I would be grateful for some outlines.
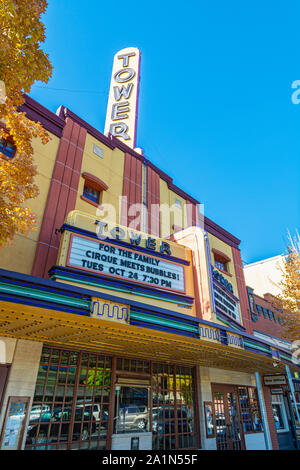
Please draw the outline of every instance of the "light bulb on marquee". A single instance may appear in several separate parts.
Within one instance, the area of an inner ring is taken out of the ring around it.
[[[136,133],[140,71],[140,59],[141,55],[139,49],[134,47],[130,47],[121,50],[114,55],[113,67],[109,95],[105,126],[105,135],[110,134],[118,138],[132,148],[135,148],[136,142]]]

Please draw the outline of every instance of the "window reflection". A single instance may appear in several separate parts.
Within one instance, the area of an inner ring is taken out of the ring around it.
[[[114,431],[116,433],[145,432],[149,430],[149,389],[140,387],[118,386],[117,384],[116,389],[115,408]]]
[[[94,448],[105,448],[106,444],[111,370],[111,359],[104,356],[98,356],[94,354],[71,352],[48,348],[43,349],[37,380],[35,394],[27,428],[26,449],[40,449],[89,448],[91,442],[95,441]],[[79,385],[75,395],[75,385],[78,381]]]
[[[45,347],[42,352],[35,393],[27,429],[26,442],[26,449],[105,449],[108,430],[112,360],[107,356],[63,350],[57,348]],[[197,448],[197,432],[194,407],[195,399],[193,368],[162,364],[139,359],[132,360],[123,358],[117,358],[117,370],[143,374],[149,374],[149,386],[132,386],[120,385],[119,393],[115,407],[114,432],[144,432],[151,430],[153,434],[153,449]],[[152,403],[150,403],[150,386],[152,391]]]
[[[262,432],[263,430],[262,420],[260,414],[257,395],[257,390],[252,387],[238,387],[239,397],[239,401],[241,410],[243,427],[245,433],[256,432]]]
[[[152,427],[153,433],[153,449],[162,449],[188,448],[197,446],[197,439],[195,422],[194,417],[194,385],[192,369],[185,367],[174,367],[169,365],[153,364],[153,375],[152,379],[153,393],[153,423]]]

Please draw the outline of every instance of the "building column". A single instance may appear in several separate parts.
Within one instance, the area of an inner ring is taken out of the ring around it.
[[[296,419],[300,424],[300,415],[296,402],[295,395],[294,386],[290,369],[288,365],[286,365],[285,368],[290,391],[292,398],[293,405],[294,411],[296,415]]]
[[[277,436],[274,419],[272,406],[271,401],[270,391],[268,387],[261,383],[261,379],[259,373],[255,371],[255,376],[258,395],[261,412],[262,419],[263,423],[264,433],[266,446],[266,450],[279,450]]]
[[[43,343],[34,341],[22,340],[14,340],[16,343],[7,345],[12,347],[13,356],[11,360],[12,364],[4,397],[2,409],[0,415],[0,424],[1,436],[3,432],[2,428],[9,398],[10,396],[17,397],[30,397],[29,410],[31,407],[33,398],[35,393],[36,383]],[[21,449],[24,449],[26,438],[26,431],[30,413],[28,412],[27,422],[25,424],[25,430]],[[17,448],[10,450],[16,450]]]
[[[198,429],[200,430],[201,442],[201,449],[206,450],[216,450],[216,438],[206,438],[206,430],[204,408],[204,401],[208,401],[212,402],[212,397],[210,376],[208,367],[197,366],[197,378],[198,380],[197,385],[198,397],[195,398],[198,400],[199,418]]]

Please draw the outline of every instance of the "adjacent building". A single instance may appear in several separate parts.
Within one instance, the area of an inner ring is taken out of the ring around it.
[[[254,289],[256,294],[262,297],[266,294],[270,294],[275,296],[280,294],[281,290],[280,283],[282,279],[282,274],[284,267],[284,255],[278,255],[273,257],[261,260],[251,263],[244,265],[244,272],[246,284]]]
[[[299,416],[295,413],[297,408],[300,413],[300,375],[296,372],[291,378],[291,384],[289,384],[286,377],[278,375],[270,378],[266,375],[266,380],[270,389],[272,406],[277,434],[278,444],[280,450],[289,450],[297,448],[297,436],[299,424]],[[255,294],[257,290],[261,291],[267,283],[263,283],[263,288],[259,283],[260,276],[256,277],[255,289],[247,287],[250,308],[253,325],[253,335],[257,338],[261,339],[274,347],[278,347],[290,353],[294,351],[294,345],[286,337],[286,333],[284,325],[284,315],[278,308],[273,295],[266,293],[262,296]],[[265,262],[261,262],[252,264],[258,267],[258,273],[260,274],[260,268]],[[251,274],[254,275],[253,269]]]

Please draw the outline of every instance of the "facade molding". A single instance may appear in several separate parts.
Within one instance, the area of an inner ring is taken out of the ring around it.
[[[61,117],[52,112],[32,98],[25,94],[23,95],[25,102],[20,106],[19,111],[26,113],[27,117],[33,121],[41,123],[46,130],[52,133],[58,137],[62,137],[63,130],[65,125],[65,120]]]

